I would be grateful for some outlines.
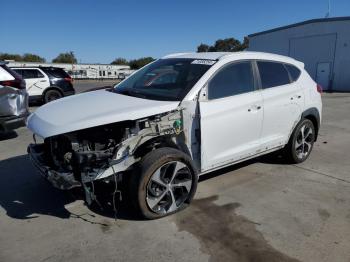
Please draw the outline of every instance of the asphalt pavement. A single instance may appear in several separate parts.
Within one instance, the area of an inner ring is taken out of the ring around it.
[[[121,80],[114,80],[74,80],[73,85],[76,92],[77,93],[88,91],[94,88],[99,88],[107,86],[113,86]]]
[[[32,134],[25,128],[18,129],[16,133],[0,139],[0,261],[189,261],[264,261],[350,262],[350,159],[349,155],[350,143],[350,94],[324,94],[323,99],[324,104],[323,121],[318,140],[310,157],[305,163],[297,165],[287,165],[273,158],[259,158],[206,175],[201,178],[195,199],[189,208],[179,213],[162,219],[151,221],[140,220],[130,209],[127,202],[118,208],[117,221],[112,210],[100,210],[86,206],[79,192],[67,192],[56,190],[39,175],[31,164],[26,153],[26,147],[32,140]],[[91,88],[83,85],[81,89]]]

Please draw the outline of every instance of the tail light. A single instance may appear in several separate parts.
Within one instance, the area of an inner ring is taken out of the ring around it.
[[[73,79],[69,77],[64,78],[65,81],[72,83],[73,81]]]
[[[25,81],[21,79],[13,79],[15,80],[0,81],[0,85],[7,86],[19,89],[24,89],[26,88]]]
[[[19,89],[26,89],[26,85],[24,80],[22,79],[21,75],[20,75],[10,68],[5,65],[2,65],[1,68],[8,72],[13,78],[15,79],[11,80],[0,81],[0,85],[7,86]]]
[[[321,85],[319,84],[317,84],[317,92],[322,93],[323,93],[323,89]]]

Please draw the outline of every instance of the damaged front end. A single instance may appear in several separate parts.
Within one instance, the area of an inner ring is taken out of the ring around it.
[[[54,187],[65,190],[80,186],[83,186],[86,194],[86,200],[89,205],[95,199],[94,186],[94,181],[116,182],[122,179],[122,175],[125,171],[130,170],[137,161],[145,154],[166,141],[170,143],[181,145],[180,141],[184,141],[183,136],[182,110],[179,109],[174,111],[133,121],[130,120],[117,123],[94,127],[69,133],[54,136],[46,138],[43,144],[31,144],[28,148],[28,152],[33,163],[44,176],[51,182]]]

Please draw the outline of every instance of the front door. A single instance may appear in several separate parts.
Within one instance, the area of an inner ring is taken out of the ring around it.
[[[331,73],[330,75],[331,68],[331,64],[330,62],[326,62],[324,63],[318,63],[317,65],[317,69],[316,82],[322,86],[324,90],[328,90],[329,89],[330,79]]]
[[[209,82],[207,86],[208,98],[204,101],[200,101],[201,137],[201,171],[203,172],[223,165],[228,164],[255,154],[260,145],[259,141],[263,118],[262,97],[260,91],[256,89],[251,62],[243,61],[245,62],[237,62],[227,65],[220,69]]]

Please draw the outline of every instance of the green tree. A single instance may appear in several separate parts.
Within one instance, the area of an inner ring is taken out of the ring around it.
[[[138,69],[148,64],[149,63],[154,61],[155,59],[151,57],[145,57],[137,59],[133,60],[130,60],[129,63],[131,69]]]
[[[57,57],[52,60],[53,63],[65,63],[76,64],[77,62],[77,60],[74,54],[74,52],[70,51],[71,52],[61,53],[57,56]]]
[[[129,65],[129,62],[124,58],[118,57],[120,58],[117,58],[113,61],[110,63],[113,65]]]
[[[0,54],[0,60],[10,60],[21,61],[22,59],[21,55],[17,54],[1,53]]]
[[[249,47],[249,39],[245,36],[243,43],[240,41],[234,38],[219,39],[211,46],[201,43],[197,48],[197,52],[233,52],[242,51]]]
[[[241,49],[241,43],[239,40],[232,38],[229,38],[225,39],[220,39],[215,42],[214,47],[216,51],[230,52],[234,52],[242,50]]]
[[[197,48],[197,52],[208,52],[209,50],[209,46],[205,44],[201,43]]]
[[[39,56],[34,54],[28,53],[27,53],[22,56],[22,61],[25,62],[37,62],[42,63],[46,62],[45,58]]]
[[[248,37],[244,37],[244,40],[242,44],[242,50],[244,50],[248,48],[249,46],[249,38]]]

